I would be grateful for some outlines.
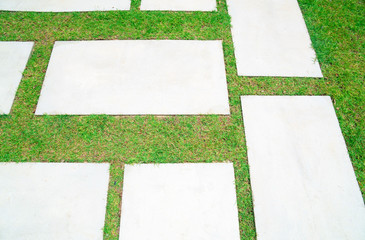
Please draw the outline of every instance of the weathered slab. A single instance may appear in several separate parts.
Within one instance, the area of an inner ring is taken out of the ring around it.
[[[227,2],[232,21],[232,34],[234,45],[238,75],[243,76],[271,76],[294,77],[322,77],[321,70],[314,51],[311,45],[311,41],[297,1],[293,0],[282,0],[278,1],[270,0],[228,0]]]
[[[316,96],[243,96],[242,101],[242,109],[246,135],[251,184],[253,193],[253,199],[258,240],[275,239],[331,240],[336,239],[365,239],[365,207],[361,194],[332,103],[330,97]]]
[[[34,43],[32,42],[0,42],[0,114],[9,114],[20,82],[22,78],[22,74],[25,68],[32,50]]]
[[[122,10],[130,10],[130,0],[0,0],[0,10],[15,11],[23,11],[46,12],[69,12],[92,11],[99,11]]]
[[[235,187],[234,171],[232,163],[221,163],[203,164],[159,164],[125,165],[120,232],[120,240],[143,240],[148,239],[171,240],[199,239],[220,240],[224,239],[235,240],[240,239]]]
[[[177,11],[215,11],[216,9],[216,1],[214,0],[142,0],[141,3],[141,10],[156,10]]]
[[[162,115],[215,114],[229,114],[229,107],[227,86],[223,53],[221,41],[159,40],[113,40],[105,41],[56,42],[50,60],[36,112],[37,115],[46,114],[53,115],[58,114],[83,115],[92,114],[137,115],[151,114]]]
[[[67,239],[90,240],[102,240],[105,215],[106,211],[107,195],[109,179],[109,164],[49,163],[0,163],[0,239],[5,240],[19,240],[23,239],[32,240],[63,240]]]

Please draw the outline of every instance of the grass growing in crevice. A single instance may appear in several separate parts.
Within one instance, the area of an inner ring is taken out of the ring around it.
[[[141,0],[131,0],[131,8],[130,10],[132,11],[139,10],[141,5]]]
[[[240,95],[329,95],[332,99],[363,196],[365,191],[364,135],[365,131],[364,119],[365,35],[364,3],[356,0],[340,1],[322,0],[299,0],[303,14],[324,75],[324,79],[264,77],[238,77],[236,69],[234,51],[226,2],[222,0],[218,1],[218,12],[173,12],[139,11],[141,0],[132,0],[131,11],[67,13],[46,13],[0,12],[0,41],[35,41],[35,45],[17,93],[11,114],[7,116],[0,116],[0,161],[30,162],[109,162],[111,166],[106,220],[103,239],[118,240],[124,164],[129,163],[221,162],[226,160],[234,162],[239,213],[241,239],[256,239],[249,173],[240,101]],[[122,117],[102,115],[92,116],[34,116],[35,110],[53,46],[55,41],[85,40],[99,40],[102,39],[198,39],[203,40],[222,39],[223,44],[231,111],[231,116],[138,116]]]

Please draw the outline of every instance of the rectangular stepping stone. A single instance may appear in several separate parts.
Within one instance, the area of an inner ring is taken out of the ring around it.
[[[240,239],[238,216],[235,187],[234,169],[231,163],[195,163],[191,164],[156,164],[126,165],[124,175],[120,232],[119,240],[143,240],[148,239],[171,240],[200,239],[219,240],[223,239],[236,240]]]
[[[50,60],[36,112],[37,115],[47,114],[51,115],[62,114],[76,115],[99,114],[124,115],[135,115],[152,114],[161,115],[206,114],[229,114],[229,107],[227,86],[223,53],[221,41],[162,40],[113,40],[109,41],[92,41],[56,42]]]
[[[214,0],[142,0],[140,9],[143,10],[152,10],[173,11],[216,11],[216,1]]]
[[[294,77],[323,77],[321,71],[315,52],[312,47],[309,35],[297,1],[293,0],[283,0],[279,1],[267,0],[227,0],[228,8],[229,13],[232,19],[232,31],[238,75],[243,76],[271,76]]]
[[[241,100],[246,135],[255,218],[258,239],[299,239],[308,240],[319,239],[323,240],[344,239],[365,239],[365,207],[341,131],[330,97],[322,96],[243,96]]]
[[[19,85],[22,78],[22,75],[27,63],[31,53],[34,43],[32,42],[0,42],[0,114],[9,114]]]
[[[130,0],[73,0],[0,0],[0,10],[13,11],[23,11],[46,12],[63,12],[96,11],[124,10],[130,10]]]
[[[0,163],[0,239],[5,240],[19,240],[23,239],[32,240],[63,240],[67,239],[90,240],[102,240],[105,215],[106,211],[107,195],[109,180],[109,164],[59,163]]]

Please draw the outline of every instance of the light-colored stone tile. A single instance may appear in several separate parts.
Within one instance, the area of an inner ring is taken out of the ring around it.
[[[142,0],[141,3],[141,10],[157,10],[178,11],[215,11],[216,9],[216,0]]]
[[[222,45],[222,41],[158,40],[112,40],[104,41],[56,42],[53,50],[36,112],[37,115],[46,114],[52,115],[59,114],[81,115],[92,114],[135,115],[151,114],[162,115],[207,114],[229,114],[228,94]]]
[[[254,209],[258,240],[275,239],[331,240],[338,239],[365,239],[365,207],[361,194],[339,125],[330,97],[318,96],[243,96],[242,101],[242,109],[246,135],[251,184],[253,193]]]
[[[297,1],[293,0],[283,0],[279,1],[269,0],[227,0],[229,13],[232,18],[232,33],[235,51],[238,75],[243,76],[272,76],[295,77],[322,77],[321,70],[314,51],[311,45],[311,41]]]
[[[0,0],[0,10],[15,11],[24,11],[47,12],[58,12],[91,11],[99,11],[122,10],[130,10],[130,0]]]
[[[107,198],[107,194],[109,179],[109,164],[59,163],[0,163],[0,239],[5,240],[83,240],[102,240]]]
[[[0,42],[0,114],[9,114],[20,82],[22,78],[22,74],[25,68],[29,58],[31,52],[33,47],[33,42]]]
[[[124,175],[120,235],[120,240],[143,240],[147,239],[174,240],[196,239],[203,240],[220,240],[224,239],[235,240],[240,239],[235,187],[234,171],[232,163],[198,163],[194,164],[158,164],[126,165]]]

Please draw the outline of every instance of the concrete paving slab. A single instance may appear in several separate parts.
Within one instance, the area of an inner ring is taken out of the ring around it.
[[[74,240],[102,240],[105,215],[106,211],[107,195],[109,180],[109,164],[60,163],[0,163],[0,239],[5,240]]]
[[[332,103],[330,97],[322,96],[243,96],[241,100],[246,135],[255,218],[258,240],[275,239],[329,240],[338,239],[365,239],[365,207],[361,194]]]
[[[62,114],[76,115],[99,114],[124,115],[142,115],[146,114],[165,115],[214,114],[229,114],[229,107],[227,86],[223,53],[221,41],[164,40],[112,40],[104,41],[56,42],[50,60],[36,112],[37,115],[47,114],[51,115]]]
[[[232,163],[197,163],[195,164],[161,164],[155,165],[151,164],[131,165],[125,165],[122,204],[120,236],[120,240],[143,240],[147,239],[174,240],[196,239],[203,240],[220,240],[224,239],[235,240],[240,239],[235,187],[234,169]]]
[[[323,77],[321,71],[315,52],[312,47],[311,41],[300,9],[296,0],[283,0],[279,1],[269,0],[227,0],[228,10],[232,20],[232,35],[234,44],[238,75],[243,76],[271,76],[294,77]]]
[[[0,0],[0,10],[13,11],[21,11],[44,12],[69,12],[92,11],[99,11],[122,10],[130,10],[130,0]]]
[[[143,10],[152,10],[173,11],[216,11],[216,1],[214,0],[142,0],[140,9]]]
[[[19,85],[22,78],[22,75],[27,63],[31,53],[34,43],[32,42],[0,42],[0,114],[9,114]]]

